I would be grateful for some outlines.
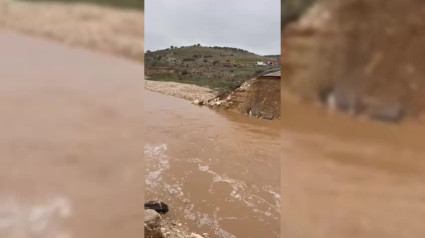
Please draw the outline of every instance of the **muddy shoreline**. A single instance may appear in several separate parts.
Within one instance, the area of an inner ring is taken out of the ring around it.
[[[173,96],[187,100],[193,102],[198,99],[201,102],[207,102],[216,98],[220,94],[216,91],[212,90],[208,88],[188,84],[173,82],[167,82],[157,81],[145,80],[144,87],[148,90],[155,92],[161,93],[166,95]]]
[[[223,93],[218,92],[205,87],[182,83],[145,80],[144,86],[146,90],[184,99],[196,105],[205,106],[216,109],[222,109],[263,119],[274,120],[279,120],[281,117],[280,112],[280,80],[272,83],[264,83],[260,86],[257,85],[265,80],[257,80],[254,78],[247,81],[235,90],[231,92]],[[268,97],[272,99],[267,101],[266,101]],[[279,87],[279,89],[276,91],[276,87]],[[270,94],[271,90],[275,92]],[[271,95],[274,95],[274,99]]]

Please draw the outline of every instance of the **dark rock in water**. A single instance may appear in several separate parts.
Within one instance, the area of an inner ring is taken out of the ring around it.
[[[159,213],[164,214],[168,212],[169,211],[168,206],[168,205],[162,202],[150,201],[146,202],[144,205],[145,210],[146,209],[151,209]]]
[[[391,106],[387,106],[375,109],[370,115],[371,118],[374,119],[388,122],[392,122],[395,123],[400,121],[403,117],[403,110],[401,106],[399,105],[395,105]]]

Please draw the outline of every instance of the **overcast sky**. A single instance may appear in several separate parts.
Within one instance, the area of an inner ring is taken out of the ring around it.
[[[199,43],[205,46],[226,46],[240,48],[262,55],[275,54],[280,54],[280,0],[145,0],[145,50],[152,50],[164,49],[173,46],[186,46]]]

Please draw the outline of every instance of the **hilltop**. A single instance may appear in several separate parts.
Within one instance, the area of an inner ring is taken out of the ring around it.
[[[128,9],[144,10],[144,0],[118,0],[120,1],[112,0],[27,0],[25,1],[42,2],[46,3],[50,2],[54,2],[68,4],[78,3],[93,4],[101,6],[105,6],[117,8]]]
[[[172,46],[167,49],[155,51],[147,51],[145,55],[145,73],[148,80],[174,82],[190,84],[209,88],[215,91],[226,92],[233,90],[246,81],[267,70],[280,68],[280,55],[263,56],[241,49],[229,47],[220,47],[216,46],[212,47],[201,46],[199,44],[191,46],[177,47]],[[268,61],[276,63],[272,65],[257,66],[257,62],[262,62],[267,63]],[[237,63],[234,66],[233,62]]]

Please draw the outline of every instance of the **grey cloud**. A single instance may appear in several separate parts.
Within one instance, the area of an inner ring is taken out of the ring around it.
[[[145,50],[156,50],[166,48],[172,45],[177,46],[190,45],[198,43],[210,46],[227,46],[241,48],[251,51],[258,54],[280,54],[280,0],[192,0],[145,0]]]

